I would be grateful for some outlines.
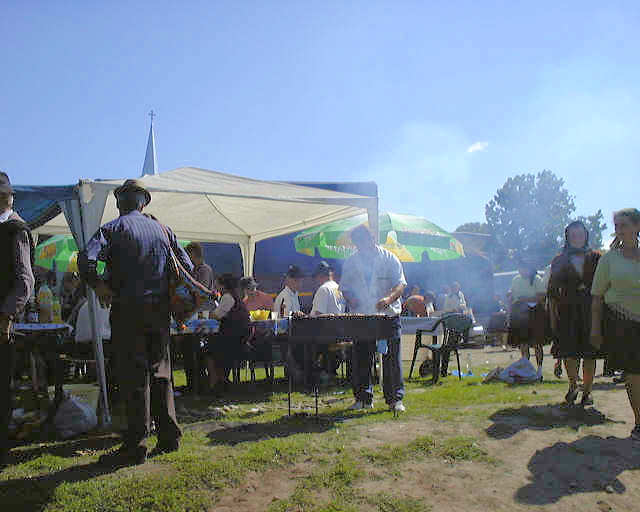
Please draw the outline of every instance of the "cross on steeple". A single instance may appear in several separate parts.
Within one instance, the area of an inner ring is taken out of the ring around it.
[[[153,112],[153,108],[149,113],[148,115],[149,115],[151,119],[151,123],[153,123],[154,117],[156,117],[156,115],[154,111]]]

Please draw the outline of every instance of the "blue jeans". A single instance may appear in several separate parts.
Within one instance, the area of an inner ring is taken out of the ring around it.
[[[364,403],[371,403],[373,399],[372,367],[373,359],[376,348],[376,342],[372,340],[361,340],[354,344],[352,355],[352,386],[355,399]],[[391,404],[402,400],[405,392],[403,382],[401,350],[400,325],[398,318],[397,335],[387,340],[388,349],[383,358],[383,391],[386,403]]]

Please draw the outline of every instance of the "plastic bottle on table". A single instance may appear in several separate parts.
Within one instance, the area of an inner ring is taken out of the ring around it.
[[[39,319],[40,323],[51,323],[53,319],[53,293],[49,287],[45,282],[40,288],[38,293],[39,315]]]
[[[53,298],[52,309],[52,314],[53,322],[58,324],[62,324],[63,320],[62,322],[61,306],[59,298],[58,298],[54,296]]]
[[[29,300],[26,307],[25,315],[25,319],[27,323],[38,323],[38,311],[36,303],[35,295],[32,295]]]

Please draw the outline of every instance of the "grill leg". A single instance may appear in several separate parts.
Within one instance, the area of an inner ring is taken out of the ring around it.
[[[291,416],[291,404],[292,384],[292,373],[290,370],[288,373],[288,415]]]

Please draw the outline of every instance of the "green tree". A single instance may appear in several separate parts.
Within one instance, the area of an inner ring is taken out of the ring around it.
[[[564,229],[570,221],[575,210],[574,199],[564,187],[564,181],[548,169],[536,174],[521,174],[508,179],[485,208],[485,212],[487,223],[500,248],[500,254],[496,254],[498,267],[515,267],[518,258],[523,257],[530,259],[541,267],[547,265],[560,247],[564,238]]]
[[[478,222],[469,222],[461,225],[456,228],[454,232],[478,233],[481,234],[490,234],[490,229],[488,223]]]
[[[578,219],[584,223],[589,233],[589,238],[590,246],[596,249],[603,247],[603,232],[607,229],[607,225],[604,221],[604,217],[600,208],[594,215],[588,216],[579,216]]]

